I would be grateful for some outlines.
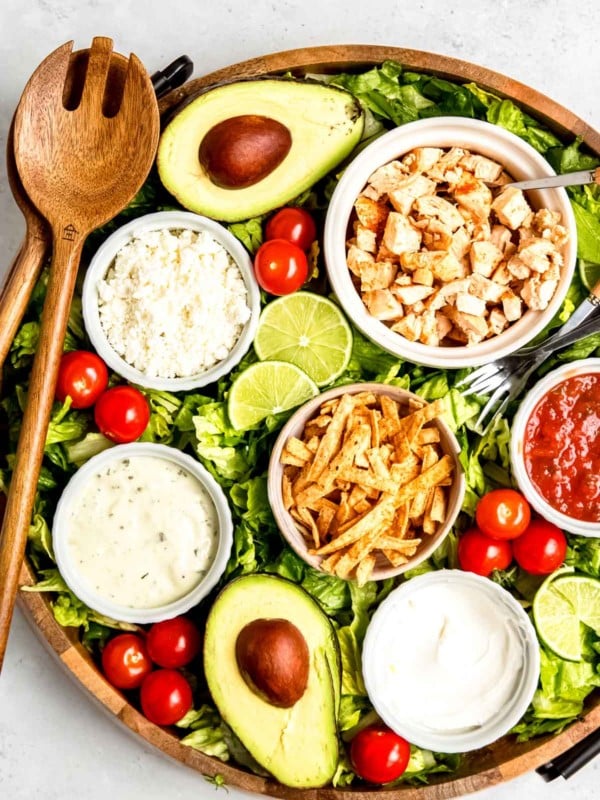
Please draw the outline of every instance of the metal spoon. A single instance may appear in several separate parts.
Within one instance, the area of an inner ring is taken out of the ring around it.
[[[552,188],[595,183],[600,185],[600,166],[592,170],[583,170],[546,177],[531,179],[504,184],[501,188],[504,190],[510,187],[525,190]]]

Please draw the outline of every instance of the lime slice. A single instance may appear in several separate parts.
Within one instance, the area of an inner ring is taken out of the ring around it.
[[[296,365],[306,372],[319,387],[333,382],[347,367],[352,351],[352,335],[350,327],[340,309],[330,300],[309,292],[298,292],[277,299],[266,306],[261,314],[257,333],[254,340],[254,347],[259,359],[285,361]]]
[[[600,634],[600,580],[588,576],[578,575],[565,575],[544,583],[537,592],[533,604],[533,614],[536,627],[541,640],[555,653],[562,658],[571,661],[581,661],[584,635],[583,624]]]
[[[578,261],[579,274],[584,285],[590,292],[599,280],[600,282],[600,264],[591,262],[580,258]]]
[[[245,430],[252,427],[268,416],[292,409],[318,394],[318,388],[314,382],[305,372],[295,365],[281,361],[265,361],[253,364],[241,373],[232,384],[228,397],[228,413],[231,424],[237,430]]]

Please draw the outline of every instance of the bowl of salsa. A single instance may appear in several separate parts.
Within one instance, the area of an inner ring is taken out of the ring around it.
[[[523,400],[513,422],[511,440],[511,460],[513,473],[521,491],[540,515],[569,532],[592,537],[600,537],[600,358],[591,358],[566,364],[552,371],[536,384]]]

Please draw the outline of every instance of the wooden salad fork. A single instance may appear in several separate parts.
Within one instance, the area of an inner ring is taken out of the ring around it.
[[[32,75],[22,95],[14,120],[14,149],[17,168],[27,195],[33,205],[47,221],[52,232],[53,254],[41,323],[39,342],[31,373],[28,394],[0,539],[0,668],[3,661],[18,584],[18,577],[34,502],[67,322],[83,243],[89,233],[112,218],[128,204],[146,179],[155,157],[159,133],[158,105],[150,78],[138,58],[132,54],[129,59],[119,108],[105,86],[112,59],[112,40],[97,36],[91,46],[80,101],[75,109],[65,108],[63,98],[69,71],[73,42],[66,43],[47,57]]]

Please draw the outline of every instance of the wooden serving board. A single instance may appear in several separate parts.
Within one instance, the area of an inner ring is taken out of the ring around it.
[[[125,700],[120,692],[107,683],[78,639],[76,629],[65,629],[56,622],[45,594],[21,592],[20,605],[36,631],[71,674],[102,708],[132,731],[173,758],[207,776],[222,775],[226,784],[259,794],[302,800],[440,800],[477,791],[531,770],[559,754],[600,726],[600,692],[596,692],[589,701],[585,716],[559,735],[539,738],[520,744],[511,737],[505,737],[489,747],[474,752],[464,757],[460,770],[450,775],[432,776],[430,784],[418,787],[403,786],[390,790],[375,788],[323,789],[291,789],[210,757],[181,744],[174,734],[151,723]],[[420,51],[385,46],[339,45],[293,50],[252,59],[217,71],[189,82],[160,101],[161,112],[169,112],[181,102],[214,84],[236,79],[291,71],[298,76],[308,72],[338,72],[346,70],[364,70],[387,59],[393,59],[412,69],[459,81],[474,81],[484,88],[512,99],[534,116],[546,123],[557,135],[566,137],[581,136],[590,149],[600,155],[600,133],[563,107],[535,90],[493,71],[456,59]],[[32,585],[36,579],[30,564],[25,560],[20,575],[20,585]]]

